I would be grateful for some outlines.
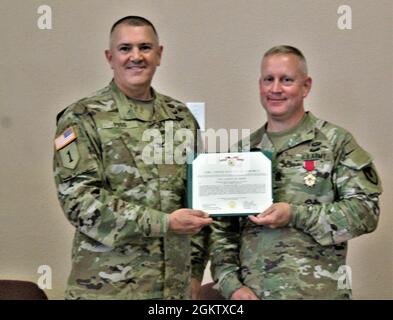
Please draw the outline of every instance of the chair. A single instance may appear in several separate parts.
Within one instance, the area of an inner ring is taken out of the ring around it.
[[[38,285],[32,282],[27,281],[13,280],[0,280],[0,300],[48,300],[48,298],[44,291],[38,287]]]
[[[225,300],[223,296],[222,297],[218,290],[213,287],[216,285],[214,282],[210,282],[201,286],[201,289],[199,297],[200,300]]]

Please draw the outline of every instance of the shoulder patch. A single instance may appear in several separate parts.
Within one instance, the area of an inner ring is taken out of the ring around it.
[[[77,138],[77,136],[74,129],[72,127],[68,127],[59,137],[55,138],[55,144],[56,150],[59,150],[63,148],[69,144]]]
[[[376,185],[378,185],[379,181],[378,176],[376,172],[373,168],[372,166],[368,166],[363,169],[363,172],[368,180],[373,184]]]
[[[80,157],[78,149],[78,148],[75,141],[59,151],[59,152],[63,167],[70,169],[75,169],[79,161]]]
[[[56,119],[56,123],[60,122],[59,121],[59,120],[63,114],[64,114],[67,109],[67,108],[63,109],[62,111],[57,114]]]

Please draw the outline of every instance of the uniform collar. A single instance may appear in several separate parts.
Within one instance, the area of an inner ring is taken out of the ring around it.
[[[144,121],[147,121],[146,117],[143,112],[139,112],[140,108],[138,108],[134,102],[128,100],[124,93],[120,91],[114,81],[112,79],[110,86],[112,93],[113,98],[117,107],[119,111],[120,118],[126,120],[132,120],[136,119]],[[158,93],[151,87],[154,100],[154,108],[153,121],[175,120],[177,119],[169,107],[167,107],[164,96]]]
[[[278,150],[275,150],[272,142],[269,138],[266,130],[267,126],[267,122],[259,131],[258,134],[253,138],[256,140],[254,145],[259,149],[270,151],[282,152],[289,149],[294,147],[306,141],[312,140],[316,134],[316,126],[317,118],[310,112],[306,112],[304,118],[299,126],[293,134],[289,140],[287,145]],[[252,146],[254,141],[251,141]]]

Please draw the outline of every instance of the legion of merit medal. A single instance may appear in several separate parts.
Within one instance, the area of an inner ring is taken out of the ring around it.
[[[317,161],[311,160],[306,160],[308,161],[304,161],[304,167],[308,173],[304,178],[304,182],[307,187],[312,187],[315,185],[317,177],[313,174],[313,172],[315,168],[315,162]]]

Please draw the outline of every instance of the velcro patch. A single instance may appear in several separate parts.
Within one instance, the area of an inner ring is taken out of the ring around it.
[[[373,166],[368,166],[364,168],[363,171],[366,177],[372,184],[377,185],[378,185],[379,182],[377,173],[376,172],[372,167]]]
[[[55,144],[56,150],[59,150],[63,148],[69,144],[77,138],[77,136],[73,128],[71,127],[69,127],[59,136],[55,139]]]

